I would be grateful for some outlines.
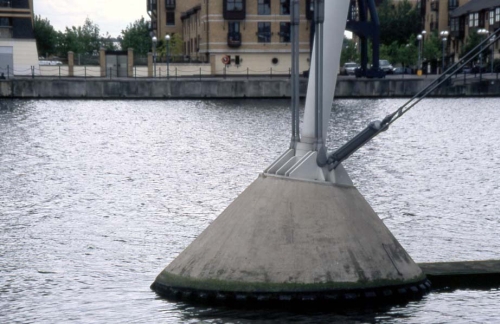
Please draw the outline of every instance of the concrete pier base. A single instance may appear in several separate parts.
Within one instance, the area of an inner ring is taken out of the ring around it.
[[[193,298],[201,300],[273,302],[304,301],[328,301],[394,298],[398,300],[417,297],[427,292],[430,286],[424,274],[394,237],[355,187],[335,185],[331,183],[299,180],[262,174],[203,232],[173,261],[158,276],[151,288],[163,296],[174,298]]]

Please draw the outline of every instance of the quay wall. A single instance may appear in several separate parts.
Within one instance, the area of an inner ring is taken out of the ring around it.
[[[193,98],[286,98],[290,97],[290,80],[286,78],[268,78],[263,78],[193,79],[195,78],[174,80],[160,79],[143,79],[65,78],[19,78],[7,80],[0,80],[0,97],[7,98],[111,99],[153,99],[170,98],[174,99]],[[335,98],[376,98],[411,97],[431,83],[434,79],[428,78],[415,78],[411,79],[338,79],[335,94]],[[446,84],[433,92],[431,96],[444,97],[481,96],[500,96],[500,82],[492,79],[463,84]],[[307,88],[307,79],[302,79],[300,87],[301,96],[305,96]]]

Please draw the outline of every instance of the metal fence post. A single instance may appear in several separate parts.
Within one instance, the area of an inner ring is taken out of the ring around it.
[[[175,78],[177,81],[177,66],[175,69]]]
[[[32,78],[33,80],[34,78],[34,73],[35,67],[33,66],[31,66]]]
[[[249,78],[249,69],[247,66],[247,81]]]
[[[137,66],[134,66],[134,76],[136,80],[137,78]]]
[[[112,77],[112,69],[110,66],[110,74],[109,72],[110,76],[110,80]]]
[[[200,81],[202,77],[202,70],[200,66]]]
[[[270,78],[272,78],[272,66],[270,69]]]
[[[226,79],[226,67],[224,67],[223,76],[224,79]]]
[[[9,80],[10,76],[10,67],[11,66],[7,65],[7,77]]]

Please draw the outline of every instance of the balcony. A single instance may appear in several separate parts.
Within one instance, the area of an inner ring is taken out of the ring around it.
[[[244,20],[246,17],[246,0],[223,0],[223,16],[225,20]]]
[[[176,0],[165,0],[165,9],[168,10],[175,10],[176,8]]]
[[[151,20],[153,21],[148,21],[148,28],[149,26],[148,30],[151,31],[156,31],[157,27],[157,20]]]
[[[431,3],[431,11],[439,11],[439,1],[437,0],[432,0]]]
[[[236,48],[241,46],[241,33],[237,32],[229,32],[227,38],[227,42],[228,46],[232,48]]]
[[[157,0],[148,0],[147,5],[147,11],[148,11],[152,12],[157,10]]]

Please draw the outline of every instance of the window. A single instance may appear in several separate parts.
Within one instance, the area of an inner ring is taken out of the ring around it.
[[[448,3],[448,10],[453,10],[458,7],[458,0],[449,0]]]
[[[260,43],[267,43],[271,42],[271,23],[269,22],[258,22],[258,30],[257,35],[259,44]]]
[[[469,27],[478,27],[479,23],[479,13],[470,13],[469,16]]]
[[[290,13],[290,0],[280,0],[280,14],[283,15],[289,15]]]
[[[495,16],[496,16],[495,20],[496,22],[500,22],[500,7],[498,8],[496,8],[495,11]]]
[[[7,27],[11,26],[10,18],[2,17],[0,17],[0,26],[3,27]]]
[[[170,10],[166,12],[166,25],[172,26],[170,25],[175,25],[175,11],[170,11]]]
[[[450,29],[452,32],[456,32],[459,31],[459,18],[452,18],[450,21]]]
[[[174,0],[165,0],[165,8],[168,9],[175,9],[176,5],[176,1]]]
[[[239,33],[240,31],[240,23],[238,22],[229,22],[228,25],[228,29],[229,33]]]
[[[270,15],[271,13],[271,3],[270,5],[271,0],[258,0],[258,15]]]
[[[495,24],[495,13],[492,9],[492,11],[490,11],[489,24],[491,26]]]
[[[0,1],[0,7],[10,7],[12,6],[11,3],[13,1],[1,0]]]
[[[288,22],[281,22],[280,25],[280,42],[285,43],[291,42],[290,41],[290,23]]]
[[[226,10],[229,11],[242,11],[243,9],[243,0],[227,0],[227,5]]]

